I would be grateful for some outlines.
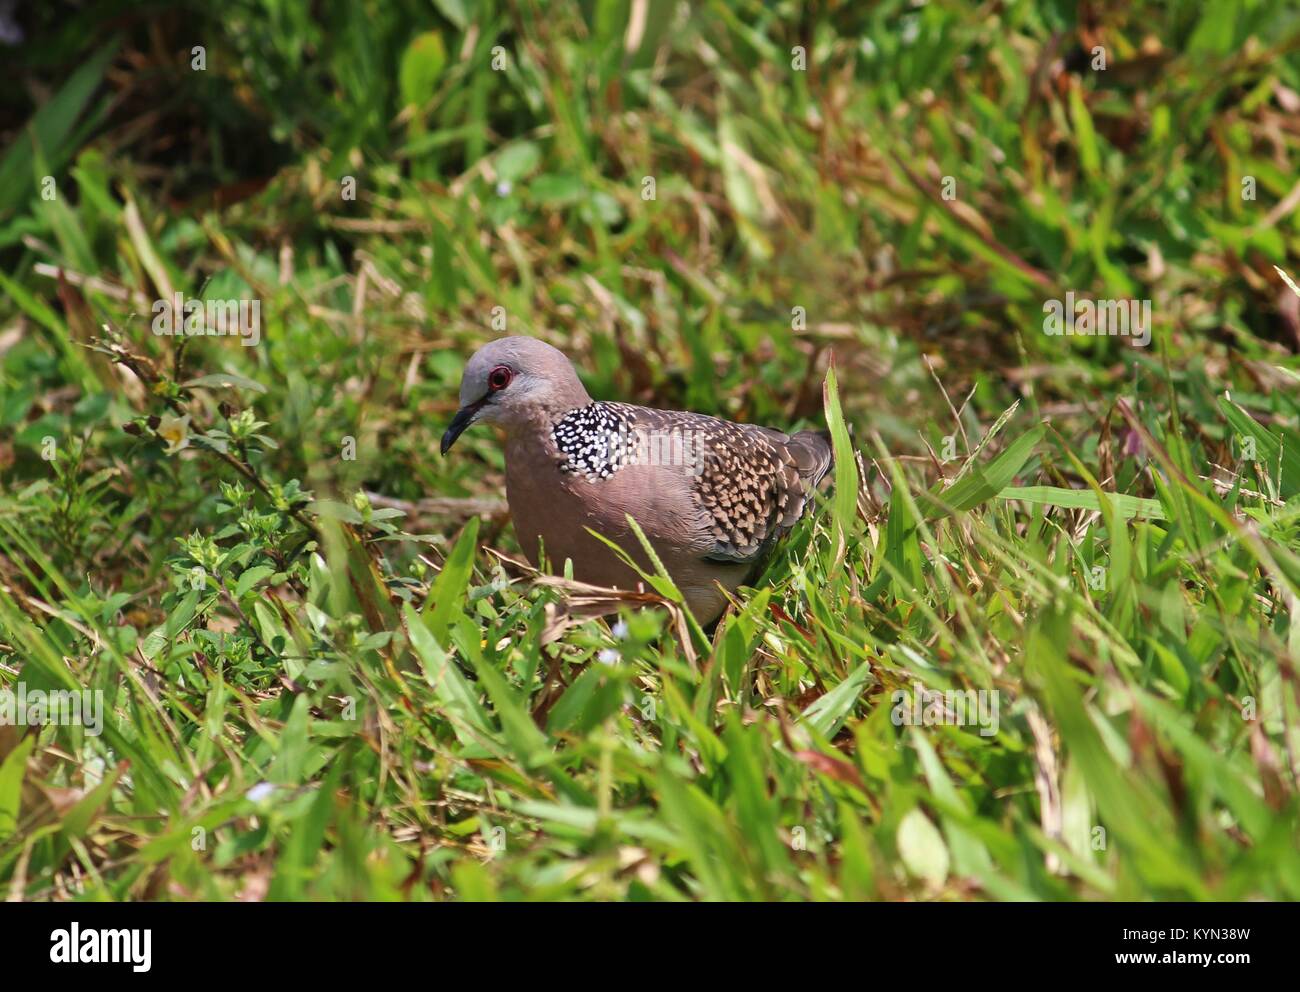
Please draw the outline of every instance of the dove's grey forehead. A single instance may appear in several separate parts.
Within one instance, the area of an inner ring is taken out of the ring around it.
[[[524,336],[512,336],[495,340],[483,346],[471,357],[464,370],[461,389],[461,405],[479,399],[487,390],[487,378],[491,370],[501,365],[508,366],[516,375],[527,374],[546,379],[573,373],[571,363],[561,351],[540,340]]]
[[[563,353],[549,344],[534,338],[523,336],[512,336],[495,340],[483,346],[471,357],[465,371],[481,371],[485,374],[495,366],[503,364],[510,366],[515,371],[544,371],[556,362],[566,367],[570,362]]]

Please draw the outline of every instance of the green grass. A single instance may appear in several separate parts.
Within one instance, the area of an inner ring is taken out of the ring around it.
[[[213,12],[99,2],[29,35],[0,114],[0,684],[104,692],[105,729],[0,727],[0,891],[19,899],[1097,899],[1300,899],[1300,679],[1300,308],[1275,267],[1300,275],[1300,223],[1290,201],[1299,153],[1300,17],[1280,2],[1135,4],[1080,26],[1072,4],[704,4],[407,2],[315,5],[243,0]],[[607,608],[524,572],[502,502],[502,451],[486,429],[470,432],[446,460],[436,455],[466,356],[500,331],[541,335],[572,355],[592,394],[779,426],[829,425],[838,457],[833,486],[710,638],[678,610]],[[1152,300],[1152,345],[1044,334],[1044,302],[1066,296]],[[178,291],[195,298],[260,300],[262,342],[155,336],[151,304]],[[944,720],[899,726],[896,691],[996,691],[997,733]]]

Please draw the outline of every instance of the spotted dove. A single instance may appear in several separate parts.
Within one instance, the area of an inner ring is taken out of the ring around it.
[[[733,423],[697,413],[658,410],[619,402],[592,401],[565,354],[538,339],[517,335],[493,341],[476,352],[465,367],[460,392],[460,408],[440,442],[443,455],[472,423],[491,422],[504,429],[507,497],[518,540],[531,563],[539,562],[539,547],[556,566],[571,559],[574,577],[589,584],[634,589],[640,578],[587,529],[605,536],[645,563],[626,519],[629,514],[644,532],[699,622],[707,624],[718,618],[728,602],[725,593],[752,579],[772,545],[793,527],[831,463],[830,441],[824,432],[803,431],[790,435],[760,426]]]

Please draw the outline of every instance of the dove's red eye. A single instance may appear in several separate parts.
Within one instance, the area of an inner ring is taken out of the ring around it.
[[[502,365],[494,368],[490,373],[488,377],[488,382],[489,386],[492,391],[499,391],[507,387],[512,380],[513,376],[512,370],[506,366]]]

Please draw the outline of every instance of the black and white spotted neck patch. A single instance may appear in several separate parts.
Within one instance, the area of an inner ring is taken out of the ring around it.
[[[592,481],[608,478],[632,460],[632,447],[629,443],[629,422],[607,403],[595,402],[569,412],[554,425],[552,434],[561,456],[560,469],[563,473],[581,475]]]

